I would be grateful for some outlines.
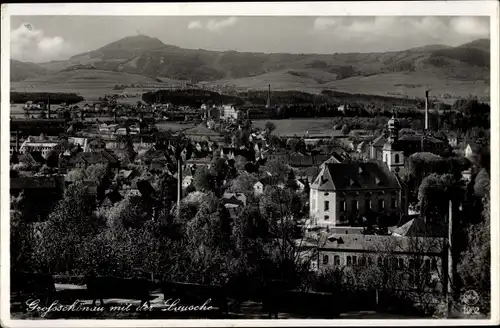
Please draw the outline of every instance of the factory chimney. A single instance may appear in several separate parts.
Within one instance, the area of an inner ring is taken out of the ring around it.
[[[50,119],[51,117],[50,99],[50,97],[48,97],[47,102],[47,119]]]
[[[429,103],[428,98],[429,90],[426,90],[425,93],[425,130],[428,131],[429,127],[429,116],[428,112],[429,108]]]
[[[266,108],[270,108],[271,106],[271,92],[270,83],[268,86],[268,94]]]

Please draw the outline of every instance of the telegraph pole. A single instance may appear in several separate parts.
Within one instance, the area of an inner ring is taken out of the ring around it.
[[[447,257],[448,257],[447,272],[447,278],[446,283],[447,281],[446,295],[447,305],[448,319],[452,313],[453,308],[454,276],[454,272],[453,253],[452,249],[453,245],[453,202],[450,198],[449,203],[448,228]]]

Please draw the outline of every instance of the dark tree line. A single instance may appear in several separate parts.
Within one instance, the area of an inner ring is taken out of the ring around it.
[[[69,104],[74,104],[85,100],[83,97],[78,95],[75,93],[51,93],[29,92],[11,92],[10,95],[11,102],[18,103],[25,103],[28,101],[32,101],[35,103],[44,102],[45,104],[50,97],[50,104],[60,104],[64,103]]]

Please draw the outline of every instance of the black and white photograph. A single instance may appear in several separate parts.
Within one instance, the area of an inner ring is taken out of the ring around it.
[[[120,320],[133,326],[136,319],[150,319],[168,326],[170,320],[259,320],[267,325],[317,319],[364,324],[371,320],[424,320],[441,319],[498,322],[498,242],[498,204],[491,197],[498,194],[498,153],[498,121],[498,63],[498,2],[483,1],[483,14],[458,14],[441,10],[415,15],[410,13],[357,15],[352,2],[349,11],[321,12],[317,3],[315,14],[286,15],[285,4],[276,3],[273,14],[245,15],[241,9],[224,15],[201,11],[173,15],[168,9],[144,15],[140,7],[156,4],[137,4],[137,13],[111,14],[95,3],[91,14],[62,6],[66,13],[50,14],[50,4],[40,14],[26,13],[12,5],[3,6],[2,39],[2,195],[2,319],[6,326],[22,327],[24,322],[52,322],[61,327],[72,320]],[[251,12],[252,4],[240,4]]]

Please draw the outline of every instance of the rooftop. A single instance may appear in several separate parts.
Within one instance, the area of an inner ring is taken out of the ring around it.
[[[384,170],[378,165],[374,163],[327,163],[322,171],[317,177],[310,188],[327,191],[342,190],[356,190],[399,189],[400,186],[394,174]]]

